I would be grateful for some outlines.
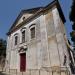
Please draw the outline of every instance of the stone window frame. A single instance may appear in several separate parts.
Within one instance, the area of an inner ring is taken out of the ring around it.
[[[18,42],[19,36],[19,34],[17,33],[15,34],[14,35],[14,44],[15,46],[18,45],[18,44],[19,40]]]
[[[36,26],[35,22],[33,25],[32,23],[29,27],[30,31],[30,38],[31,40],[36,38]],[[32,29],[35,28],[34,34],[35,34],[33,37],[31,33],[31,29]]]
[[[23,27],[21,30],[21,43],[25,43],[26,41],[26,27]],[[23,37],[22,33],[25,32],[24,36]],[[23,42],[23,40],[24,40],[24,41]]]

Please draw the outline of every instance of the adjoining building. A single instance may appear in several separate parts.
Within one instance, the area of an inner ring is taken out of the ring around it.
[[[61,75],[67,75],[71,74],[70,65],[69,66],[70,62],[69,54],[66,42],[65,40],[66,34],[64,23],[65,23],[65,19],[60,6],[58,0],[55,0],[49,4],[48,5],[44,7],[40,7],[24,10],[22,10],[17,18],[11,27],[8,33],[7,32],[8,37],[7,44],[7,48],[6,65],[7,69],[11,71],[12,70],[17,70],[18,75],[22,72],[26,75]]]

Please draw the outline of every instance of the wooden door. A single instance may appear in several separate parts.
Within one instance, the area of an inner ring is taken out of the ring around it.
[[[21,55],[20,53],[20,71],[23,72],[26,70],[26,53],[22,53]]]

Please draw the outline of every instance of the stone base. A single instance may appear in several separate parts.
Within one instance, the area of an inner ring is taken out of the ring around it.
[[[25,72],[18,72],[17,69],[10,69],[7,73],[6,71],[6,75],[70,75],[69,71],[67,69],[63,68],[61,68],[61,69],[56,67],[54,68],[55,67],[51,68],[45,68],[45,67],[41,69],[34,69],[28,70]]]

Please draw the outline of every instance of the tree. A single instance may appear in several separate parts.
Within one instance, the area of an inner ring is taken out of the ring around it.
[[[2,71],[5,65],[6,53],[6,41],[2,39],[0,39],[0,66],[2,69]]]
[[[0,39],[0,63],[1,61],[1,60],[6,58],[6,41],[2,39]]]
[[[4,56],[5,58],[6,54],[6,41],[2,39],[0,39],[0,56]]]
[[[75,0],[73,0],[71,9],[70,16],[70,21],[74,22],[73,23],[72,28],[73,29],[71,33],[70,32],[71,39],[73,42],[75,47]]]
[[[75,0],[71,0],[73,1],[72,4],[70,15],[70,21],[72,21],[73,22],[72,27],[72,32],[70,33],[71,39],[73,43],[74,47],[74,51],[75,49]],[[72,63],[71,61],[70,65],[71,71],[74,75],[75,73],[75,68],[74,63]],[[75,53],[73,53],[74,62],[75,62]]]

